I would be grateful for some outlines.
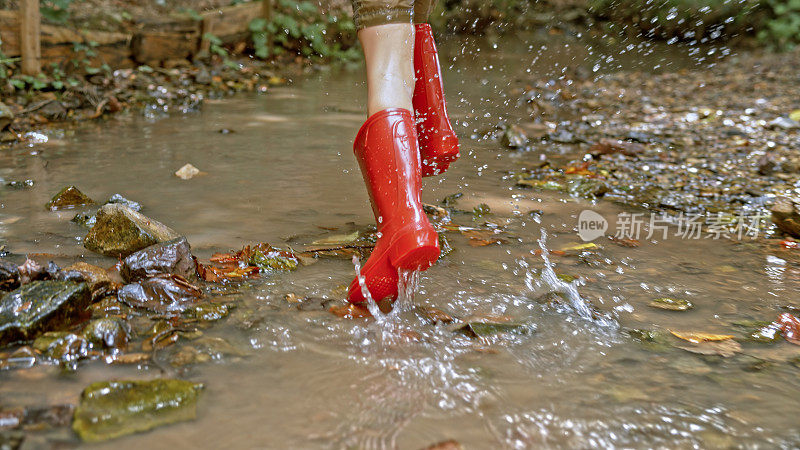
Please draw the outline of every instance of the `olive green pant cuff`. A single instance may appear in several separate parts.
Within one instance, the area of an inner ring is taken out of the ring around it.
[[[383,8],[379,9],[366,11],[360,11],[355,14],[354,20],[357,30],[369,27],[397,23],[402,23],[413,24],[413,9],[401,8]]]

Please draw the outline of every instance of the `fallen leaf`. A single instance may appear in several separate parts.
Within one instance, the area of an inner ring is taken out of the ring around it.
[[[350,244],[354,242],[358,239],[359,235],[359,231],[356,231],[350,234],[336,235],[326,237],[312,242],[312,245],[341,245]]]
[[[685,311],[693,308],[693,304],[687,300],[683,299],[663,298],[653,299],[649,304],[649,306],[660,309],[674,311]]]
[[[775,322],[780,328],[785,339],[791,343],[796,345],[800,345],[800,319],[789,313],[782,313]]]
[[[576,175],[587,176],[591,177],[596,176],[595,172],[588,169],[591,163],[590,161],[586,161],[582,163],[575,166],[569,166],[564,169],[564,174],[571,175]]]
[[[717,355],[725,357],[730,357],[741,351],[741,346],[738,342],[731,340],[723,340],[711,342],[707,341],[697,343],[694,345],[688,345],[676,346],[676,348],[682,349],[693,353],[705,355]]]
[[[594,250],[600,248],[597,244],[590,242],[588,243],[584,243],[568,246],[561,249],[563,251],[568,252],[572,251],[573,252],[577,252],[589,250]]]
[[[368,309],[364,306],[352,304],[345,305],[334,305],[328,310],[335,315],[341,318],[355,319],[362,318],[371,317],[371,314]]]
[[[175,172],[176,176],[184,180],[190,179],[202,173],[200,170],[191,164],[188,163]]]
[[[696,344],[707,341],[723,341],[731,339],[735,336],[729,335],[713,334],[698,332],[680,332],[669,330],[671,334],[679,338]]]
[[[645,150],[645,146],[641,144],[605,138],[590,147],[589,152],[594,155],[598,155],[618,153],[628,156],[635,156],[641,153]]]
[[[792,120],[796,121],[800,121],[800,109],[798,109],[793,111],[789,114],[789,118]]]
[[[619,238],[613,235],[608,237],[609,240],[616,244],[624,247],[628,247],[632,248],[639,247],[640,243],[637,239],[629,238]]]

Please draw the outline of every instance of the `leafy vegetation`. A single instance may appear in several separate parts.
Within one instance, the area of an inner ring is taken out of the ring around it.
[[[589,10],[596,17],[610,21],[611,27],[615,24],[635,30],[644,37],[706,42],[710,40],[735,38],[750,35],[756,35],[760,42],[773,48],[783,50],[791,48],[800,42],[800,0],[635,0],[589,0]]]
[[[265,58],[290,52],[309,57],[315,56],[340,60],[350,60],[357,59],[359,55],[355,47],[355,27],[351,18],[341,10],[333,10],[323,13],[317,3],[312,1],[278,0],[272,19],[256,18],[249,24],[256,57]]]

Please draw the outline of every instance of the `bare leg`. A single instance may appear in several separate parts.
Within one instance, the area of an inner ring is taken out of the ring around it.
[[[367,69],[368,97],[368,115],[372,115],[388,108],[403,108],[413,112],[412,99],[415,84],[413,59],[414,45],[414,25],[395,23],[364,28],[357,33],[364,51]]]

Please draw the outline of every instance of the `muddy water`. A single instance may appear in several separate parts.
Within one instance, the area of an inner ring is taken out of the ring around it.
[[[424,201],[435,204],[448,194],[464,192],[456,207],[469,212],[477,203],[488,203],[494,214],[475,219],[470,212],[452,215],[456,224],[473,227],[498,226],[504,244],[472,248],[460,234],[450,235],[455,250],[423,275],[413,305],[431,305],[457,316],[503,314],[535,332],[476,341],[426,323],[413,307],[385,326],[368,320],[344,320],[322,310],[299,311],[284,300],[285,295],[338,298],[354,272],[347,260],[324,260],[289,274],[272,276],[236,289],[239,307],[229,318],[204,333],[226,338],[246,356],[226,356],[207,364],[173,368],[168,348],[150,365],[139,367],[84,363],[76,373],[64,374],[54,367],[0,373],[2,405],[72,403],[87,383],[108,378],[178,376],[206,383],[198,420],[108,442],[100,448],[340,448],[417,448],[454,438],[468,448],[585,447],[794,447],[800,444],[798,367],[788,362],[800,353],[797,346],[746,344],[736,356],[699,355],[676,348],[645,345],[629,336],[628,328],[729,333],[738,319],[772,320],[783,306],[798,304],[798,269],[788,256],[747,241],[656,239],[629,249],[598,238],[599,250],[580,256],[551,255],[555,273],[583,277],[576,290],[597,310],[596,319],[585,319],[569,304],[540,304],[535,286],[544,267],[537,241],[545,229],[548,249],[558,250],[580,242],[575,231],[579,211],[591,208],[610,220],[624,211],[614,205],[513,188],[505,173],[541,161],[539,153],[510,154],[493,142],[470,139],[475,130],[521,112],[508,88],[521,80],[546,79],[567,70],[609,71],[618,67],[674,69],[708,63],[687,49],[641,47],[608,60],[608,49],[587,47],[585,38],[526,36],[496,47],[485,41],[450,42],[443,46],[451,111],[462,140],[463,158],[442,178],[425,180]],[[362,120],[365,91],[360,71],[332,70],[312,74],[268,95],[211,101],[202,112],[153,120],[137,116],[48,136],[49,142],[0,154],[0,176],[7,180],[35,179],[34,189],[3,192],[0,214],[0,239],[13,253],[44,252],[111,263],[88,254],[79,243],[84,231],[68,221],[72,214],[45,212],[42,206],[62,185],[74,183],[98,200],[119,192],[145,205],[144,212],[186,234],[199,258],[255,241],[295,245],[372,223],[361,179],[349,147]],[[661,311],[647,305],[659,296],[689,299],[696,307],[688,312]],[[206,174],[183,182],[170,174],[189,161]],[[69,431],[55,437],[73,443]]]

